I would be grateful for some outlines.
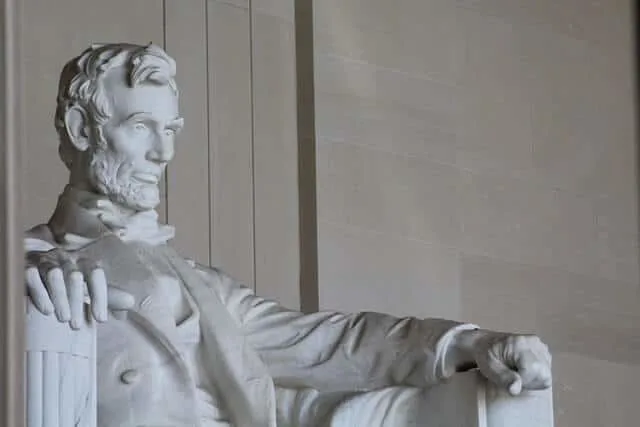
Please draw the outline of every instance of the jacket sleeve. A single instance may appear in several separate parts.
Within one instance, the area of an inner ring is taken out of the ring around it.
[[[55,248],[56,246],[52,235],[47,225],[42,224],[34,227],[26,231],[23,235],[23,239],[25,252],[35,251],[38,252],[44,252]]]
[[[258,353],[267,366],[276,383],[284,387],[310,387],[325,391],[366,390],[395,385],[404,385],[422,387],[436,384],[453,374],[452,369],[445,366],[445,357],[448,346],[458,331],[478,327],[444,319],[419,319],[411,317],[400,318],[373,312],[346,314],[335,312],[323,312],[307,314],[285,308],[274,301],[256,296],[251,289],[238,283],[219,270],[200,267],[220,296],[223,302],[245,332],[248,342]]]

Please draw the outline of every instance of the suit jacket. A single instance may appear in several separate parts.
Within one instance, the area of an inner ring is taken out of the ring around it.
[[[328,312],[305,314],[280,306],[277,302],[256,296],[251,289],[237,282],[218,269],[191,265],[164,243],[152,245],[142,242],[124,242],[97,218],[80,207],[66,205],[63,209],[59,206],[53,219],[63,210],[65,219],[62,233],[91,237],[92,243],[80,249],[81,255],[102,260],[109,283],[133,294],[137,303],[124,319],[111,319],[98,327],[98,425],[106,427],[147,425],[196,426],[195,385],[176,345],[176,325],[169,307],[158,290],[157,279],[163,268],[170,269],[198,305],[207,374],[219,388],[234,425],[240,427],[275,427],[280,413],[292,410],[276,403],[276,388],[310,388],[325,392],[370,390],[393,385],[426,386],[435,384],[452,373],[446,371],[443,361],[448,339],[457,329],[466,325],[443,319],[398,318],[384,314],[367,312],[351,314]],[[61,232],[59,224],[33,228],[28,237],[55,242],[54,236]],[[149,264],[150,256],[158,261]]]

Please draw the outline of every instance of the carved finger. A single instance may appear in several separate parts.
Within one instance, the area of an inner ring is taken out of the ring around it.
[[[70,311],[69,302],[66,289],[63,272],[60,268],[55,268],[50,270],[46,275],[46,286],[55,309],[56,315],[59,321],[66,322],[70,320]]]
[[[28,267],[25,273],[25,277],[28,294],[36,308],[44,315],[49,315],[54,312],[54,308],[46,288],[40,276],[39,270],[35,267]]]
[[[61,252],[60,255],[60,260],[65,280],[67,295],[70,308],[71,327],[76,330],[80,328],[83,322],[83,310],[85,291],[85,286],[83,274],[80,272],[79,267],[76,261],[66,254]]]
[[[27,268],[32,267],[37,267],[40,271],[43,278],[49,270],[60,267],[59,249],[55,249],[44,252],[34,251],[28,252],[25,256],[25,263]]]
[[[84,322],[84,305],[85,283],[82,273],[78,271],[74,271],[69,274],[67,284],[68,282],[67,290],[69,299],[71,319],[71,325],[72,329],[80,329],[80,328]]]
[[[495,384],[509,391],[510,394],[515,396],[520,394],[522,389],[522,380],[519,374],[510,368],[501,357],[498,356],[495,349],[491,349],[485,357],[477,361],[478,366],[486,377]]]
[[[545,359],[541,358],[533,351],[524,351],[521,355],[518,362],[518,370],[522,379],[524,388],[526,389],[535,390],[544,389],[550,386],[551,377],[551,373]]]
[[[91,308],[93,316],[98,322],[105,322],[108,318],[108,307],[107,284],[104,270],[100,268],[95,268],[87,274],[88,280],[88,288],[91,301]]]

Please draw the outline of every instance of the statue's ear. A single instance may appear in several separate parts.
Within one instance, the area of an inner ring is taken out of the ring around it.
[[[82,151],[86,151],[90,145],[90,132],[88,116],[84,108],[77,106],[72,106],[67,111],[65,115],[65,125],[70,142],[74,145],[77,150]]]

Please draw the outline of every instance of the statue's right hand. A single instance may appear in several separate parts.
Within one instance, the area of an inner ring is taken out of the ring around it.
[[[46,251],[26,251],[26,279],[27,292],[36,308],[45,315],[49,315],[54,312],[59,322],[70,322],[72,329],[79,329],[84,323],[84,305],[86,297],[89,297],[92,316],[101,323],[108,319],[108,309],[120,311],[131,309],[134,304],[134,297],[130,294],[119,289],[108,286],[104,271],[98,262],[85,258],[79,257],[74,253],[57,248]]]

